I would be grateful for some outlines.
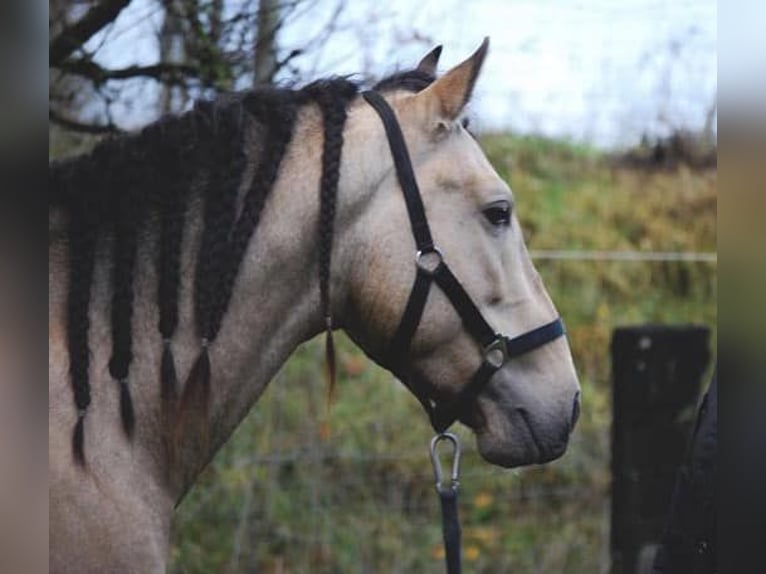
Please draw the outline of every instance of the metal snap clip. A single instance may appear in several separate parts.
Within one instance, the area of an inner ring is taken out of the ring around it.
[[[448,489],[456,492],[459,485],[459,473],[461,452],[461,448],[457,436],[451,433],[440,433],[432,438],[430,446],[430,456],[434,471],[435,483],[437,492],[442,492]],[[438,453],[438,447],[439,443],[444,441],[452,443],[453,449],[453,454],[450,479],[450,484],[445,487],[443,483],[444,479],[441,463]]]

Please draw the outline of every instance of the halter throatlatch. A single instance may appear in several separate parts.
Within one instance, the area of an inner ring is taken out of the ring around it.
[[[385,128],[399,183],[404,196],[416,247],[415,262],[416,276],[406,308],[394,335],[388,355],[388,365],[395,368],[402,365],[409,353],[411,342],[421,320],[431,285],[437,283],[461,318],[465,328],[479,343],[483,350],[482,363],[466,385],[447,403],[438,403],[422,389],[415,387],[411,381],[403,380],[424,407],[435,430],[441,434],[469,409],[494,374],[509,360],[538,348],[565,334],[564,324],[559,318],[516,337],[512,338],[496,333],[490,326],[461,284],[446,264],[442,253],[433,241],[421,196],[403,135],[393,110],[381,95],[373,91],[366,91],[362,95],[379,115]]]

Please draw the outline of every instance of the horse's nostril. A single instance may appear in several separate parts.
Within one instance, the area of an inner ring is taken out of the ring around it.
[[[571,429],[575,429],[574,428],[579,418],[580,412],[580,394],[578,391],[575,396],[574,401],[572,412],[571,425]]]

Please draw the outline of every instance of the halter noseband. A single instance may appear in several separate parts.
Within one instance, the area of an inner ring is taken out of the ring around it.
[[[393,110],[379,93],[370,90],[361,94],[379,115],[385,128],[399,183],[405,199],[416,246],[416,278],[402,318],[394,335],[388,355],[388,363],[393,366],[400,366],[409,352],[412,339],[421,320],[431,285],[434,281],[447,296],[468,331],[480,344],[483,350],[483,361],[468,383],[458,394],[446,403],[438,403],[407,379],[402,380],[418,399],[428,414],[433,427],[439,434],[452,425],[475,400],[494,374],[509,360],[538,348],[564,335],[565,329],[560,318],[513,338],[495,333],[446,263],[441,251],[434,245],[421,196],[403,135]]]

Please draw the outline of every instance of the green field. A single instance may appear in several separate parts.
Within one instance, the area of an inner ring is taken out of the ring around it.
[[[173,532],[171,573],[443,573],[439,511],[426,449],[432,432],[418,403],[387,373],[369,362],[343,337],[339,343],[340,376],[336,403],[328,413],[322,375],[323,352],[319,340],[300,347],[177,511]],[[609,448],[610,405],[608,348],[612,330],[620,325],[697,323],[712,327],[715,347],[717,312],[717,264],[712,262],[538,261],[537,266],[566,323],[583,389],[582,415],[566,456],[548,466],[509,471],[490,467],[477,456],[470,434],[459,428],[466,449],[461,490],[465,571],[473,573],[598,573],[608,558]],[[682,166],[669,170],[630,169],[588,148],[536,138],[495,135],[482,138],[490,159],[513,189],[529,249],[683,251],[716,251],[717,171],[696,171]]]

